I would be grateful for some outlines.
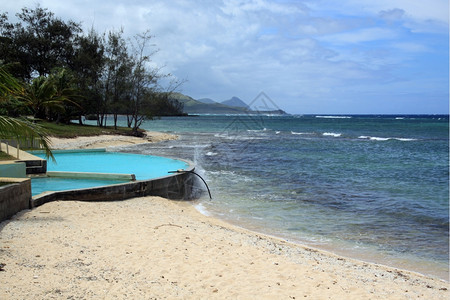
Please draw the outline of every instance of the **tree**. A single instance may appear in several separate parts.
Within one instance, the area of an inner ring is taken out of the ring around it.
[[[62,102],[63,109],[56,112],[56,121],[59,122],[69,123],[74,116],[76,116],[76,112],[83,108],[79,104],[83,97],[80,95],[79,90],[75,84],[75,79],[71,71],[67,69],[61,68],[63,69],[55,69],[50,76],[49,79],[54,86],[54,93],[53,98],[57,99]],[[55,115],[51,116],[51,119],[55,119]]]
[[[157,115],[164,115],[182,109],[181,104],[175,100],[171,100],[168,92],[164,92],[160,85],[161,79],[169,75],[161,75],[160,69],[151,65],[151,56],[156,52],[148,53],[152,36],[148,31],[134,37],[130,44],[126,43],[123,37],[123,31],[111,32],[106,36],[97,34],[93,29],[86,35],[82,34],[81,25],[72,21],[65,22],[58,18],[51,12],[37,5],[34,9],[24,8],[17,16],[21,22],[11,24],[6,13],[0,14],[0,63],[9,64],[9,72],[15,77],[31,84],[23,91],[22,99],[35,117],[67,122],[76,116],[81,125],[83,115],[96,113],[99,126],[105,126],[107,114],[113,113],[116,127],[118,113],[127,114],[128,125],[136,136],[143,121]],[[0,107],[0,111],[6,112],[10,116],[24,114],[22,101],[12,100]],[[62,67],[65,71],[56,78],[55,69],[60,71]]]
[[[30,122],[27,119],[10,117],[11,116],[0,115],[0,139],[14,139],[18,141],[28,142],[31,141],[37,141],[40,146],[45,150],[47,157],[54,159],[50,148],[50,144],[47,133],[39,126]],[[4,67],[0,66],[0,104],[3,104],[19,97],[23,94],[23,89],[19,82],[4,69]]]
[[[73,88],[73,80],[66,69],[61,69],[56,71],[48,77],[41,76],[32,80],[31,84],[27,84],[19,100],[23,100],[25,105],[30,108],[35,118],[44,119],[51,121],[60,121],[61,114],[66,112],[68,106],[72,105],[78,107],[76,101],[79,97],[77,90]]]
[[[185,115],[183,112],[184,104],[173,97],[174,89],[169,90],[171,91],[161,92],[154,95],[153,100],[150,105],[150,109],[153,115],[162,116],[180,116]]]
[[[55,17],[53,13],[37,5],[35,9],[23,8],[21,13],[16,15],[22,22],[15,24],[8,23],[6,14],[1,15],[0,20],[1,31],[2,35],[0,49],[2,50],[0,54],[0,59],[7,63],[18,62],[13,74],[25,80],[29,80],[38,76],[47,76],[56,67],[65,67],[71,65],[75,54],[74,47],[74,42],[81,31],[81,25],[72,21],[65,22],[60,19]]]
[[[36,78],[28,85],[26,85],[23,95],[21,97],[27,107],[32,111],[34,118],[47,119],[51,110],[54,111],[61,111],[64,109],[63,105],[61,101],[55,97],[55,89],[52,81],[47,78],[43,76],[39,76],[41,77]]]
[[[88,114],[96,114],[100,111],[99,106],[102,98],[101,93],[101,78],[105,64],[105,56],[104,58],[105,47],[102,36],[100,36],[92,28],[86,36],[79,36],[76,41],[74,62],[73,60],[72,70],[75,75],[76,81],[81,97],[78,102],[80,106],[75,112],[78,116],[79,123],[82,124],[82,116]]]
[[[104,95],[102,108],[105,109],[99,117],[99,123],[101,123],[106,112],[113,114],[114,122],[114,127],[117,128],[117,117],[120,112],[125,110],[126,105],[125,100],[130,98],[132,84],[131,79],[133,62],[128,53],[127,45],[122,36],[123,32],[122,30],[118,32],[109,32],[107,43],[105,49],[105,65],[103,81],[103,93]]]
[[[149,31],[147,31],[142,34],[136,35],[132,44],[134,63],[132,77],[132,93],[131,93],[129,110],[127,113],[128,124],[132,127],[132,134],[139,135],[138,129],[145,119],[151,119],[153,116],[148,108],[150,103],[158,88],[158,80],[162,77],[159,73],[159,69],[155,68],[149,68],[148,65],[150,61],[150,57],[156,52],[154,52],[149,55],[145,54],[149,45],[149,43],[152,37]]]

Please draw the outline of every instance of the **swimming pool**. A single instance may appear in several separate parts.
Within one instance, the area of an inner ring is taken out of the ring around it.
[[[123,180],[112,180],[90,179],[68,178],[39,177],[31,179],[32,192],[32,196],[38,195],[46,191],[57,191],[77,189],[89,188],[128,182]]]
[[[103,150],[73,151],[54,151],[55,163],[51,160],[47,160],[47,171],[76,172],[108,173],[121,174],[134,174],[137,180],[144,180],[167,176],[169,171],[188,168],[189,164],[184,161],[163,157],[146,155],[115,152],[107,152]],[[44,177],[44,178],[32,178],[32,195],[37,195],[45,191],[56,191],[78,189],[128,182],[125,180],[97,179],[61,178]],[[32,154],[45,159],[45,153],[33,152]]]

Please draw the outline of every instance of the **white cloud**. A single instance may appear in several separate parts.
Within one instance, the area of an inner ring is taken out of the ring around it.
[[[385,28],[374,27],[372,28],[364,28],[357,30],[340,33],[333,35],[329,35],[322,39],[331,43],[340,44],[355,44],[359,43],[376,41],[393,39],[397,37],[397,34],[393,30]]]
[[[387,10],[383,10],[379,12],[379,16],[383,19],[389,22],[395,22],[400,20],[404,17],[405,13],[405,11],[401,9],[395,8],[393,9]]]
[[[392,47],[397,49],[403,52],[410,53],[420,53],[427,52],[429,53],[434,51],[426,45],[412,42],[397,42],[392,44]]]
[[[413,1],[409,0],[343,0],[337,5],[335,1],[325,0],[303,1],[246,0],[205,0],[199,1],[177,0],[168,1],[122,0],[103,1],[71,0],[40,0],[41,7],[47,7],[58,16],[82,22],[87,30],[93,25],[100,32],[123,27],[128,36],[150,29],[155,37],[153,41],[160,50],[154,57],[155,63],[166,66],[164,71],[173,73],[177,78],[190,80],[183,86],[183,92],[197,98],[208,97],[218,100],[225,100],[234,94],[249,102],[263,90],[281,107],[294,112],[323,112],[341,109],[345,111],[344,99],[350,99],[377,92],[386,95],[397,92],[398,87],[407,90],[408,83],[413,82],[415,86],[414,93],[436,93],[446,89],[434,81],[424,89],[416,83],[421,81],[412,77],[407,64],[415,64],[414,58],[430,51],[438,51],[428,42],[441,43],[430,38],[421,41],[413,32],[426,32],[448,33],[448,27],[441,24],[448,24],[448,3],[444,0]],[[3,9],[12,12],[17,12],[24,6],[34,7],[36,0],[7,1]],[[402,84],[385,84],[398,81],[398,73],[403,75]],[[431,67],[425,64],[414,66],[426,70]],[[448,80],[448,71],[440,75]],[[441,56],[448,55],[448,44],[447,53],[437,52]]]
[[[448,0],[429,0],[425,1],[415,0],[347,0],[341,1],[337,6],[333,0],[317,0],[308,3],[317,10],[321,11],[324,7],[326,12],[336,12],[343,16],[375,17],[381,14],[391,13],[391,17],[393,17],[392,13],[396,13],[399,18],[399,13],[403,11],[402,19],[409,28],[415,31],[436,32],[443,32],[448,30],[449,18],[449,4]]]

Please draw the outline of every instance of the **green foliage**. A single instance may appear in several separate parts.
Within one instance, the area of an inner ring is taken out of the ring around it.
[[[7,153],[0,151],[0,161],[9,160],[16,160],[16,158],[12,156],[7,154]],[[0,183],[0,187],[3,183],[4,186],[6,184],[1,182]]]
[[[112,113],[114,118],[114,126],[117,127],[117,116],[120,112],[125,110],[128,104],[130,97],[132,85],[132,75],[133,61],[129,55],[125,39],[122,37],[123,31],[117,32],[109,32],[105,52],[105,67],[103,75],[103,100],[104,110],[100,119],[102,122],[104,116],[107,112]]]
[[[88,114],[96,114],[99,110],[99,104],[102,99],[101,78],[105,64],[105,56],[104,58],[105,46],[102,37],[93,30],[90,30],[86,36],[81,36],[76,40],[74,61],[71,68],[75,78],[75,82],[81,96],[78,100],[79,107],[72,112],[77,115],[81,123],[81,116]]]
[[[51,12],[37,5],[34,9],[24,8],[17,15],[19,23],[9,23],[7,13],[0,14],[0,63],[8,64],[10,73],[25,83],[20,89],[20,93],[13,97],[9,94],[5,94],[9,99],[0,106],[0,114],[11,116],[31,114],[36,118],[66,123],[76,118],[82,123],[82,115],[96,114],[99,126],[105,126],[107,114],[113,114],[116,128],[117,114],[127,114],[130,126],[134,134],[139,134],[139,127],[144,120],[160,115],[182,115],[183,105],[175,99],[171,99],[167,96],[173,92],[172,88],[165,89],[160,85],[161,79],[170,76],[160,73],[160,68],[150,67],[151,57],[155,52],[149,52],[151,37],[149,30],[137,36],[128,43],[123,37],[123,30],[101,35],[92,30],[84,34],[79,23],[71,21],[66,22],[58,18]]]
[[[15,14],[21,22],[14,24],[7,23],[6,13],[2,15],[1,29],[2,37],[0,60],[7,62],[17,62],[19,63],[13,71],[13,75],[24,80],[28,80],[36,75],[41,76],[49,75],[52,69],[65,66],[73,60],[74,52],[74,42],[81,30],[81,25],[72,21],[64,22],[46,9],[41,8],[38,4],[35,9],[23,8],[21,13]]]
[[[31,84],[26,86],[24,94],[21,99],[24,101],[26,106],[30,108],[33,113],[35,118],[45,119],[51,110],[56,111],[61,111],[65,109],[62,103],[55,95],[56,94],[55,87],[52,81],[48,78],[41,76],[34,79]]]
[[[50,149],[48,136],[44,129],[37,125],[28,121],[26,118],[16,118],[4,115],[0,115],[0,139],[14,139],[18,141],[27,143],[31,141],[37,141],[39,145],[43,147],[49,157],[53,157]],[[8,103],[13,99],[23,96],[23,89],[18,81],[3,69],[5,68],[0,67],[0,104]]]
[[[62,138],[71,138],[79,136],[93,136],[97,135],[110,134],[131,135],[131,129],[124,127],[118,127],[115,129],[112,127],[101,127],[90,125],[81,125],[72,123],[66,124],[56,124],[52,122],[41,121],[39,124],[49,135]]]
[[[183,112],[184,104],[177,99],[174,98],[170,92],[163,92],[159,93],[154,93],[152,100],[147,102],[146,107],[149,115],[158,116],[180,116],[185,115]]]

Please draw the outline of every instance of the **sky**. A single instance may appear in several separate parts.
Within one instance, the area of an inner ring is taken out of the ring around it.
[[[149,51],[159,50],[152,56],[153,64],[163,67],[163,71],[184,82],[179,91],[196,99],[209,98],[219,102],[235,96],[250,104],[263,93],[269,100],[270,106],[295,114],[449,114],[449,4],[447,0],[304,0],[111,0],[107,1],[91,0],[2,0],[0,12],[7,12],[11,22],[22,7],[34,8],[38,2],[42,8],[47,8],[61,19],[81,22],[86,33],[91,27],[102,33],[122,28],[128,38],[150,29],[155,47]]]

